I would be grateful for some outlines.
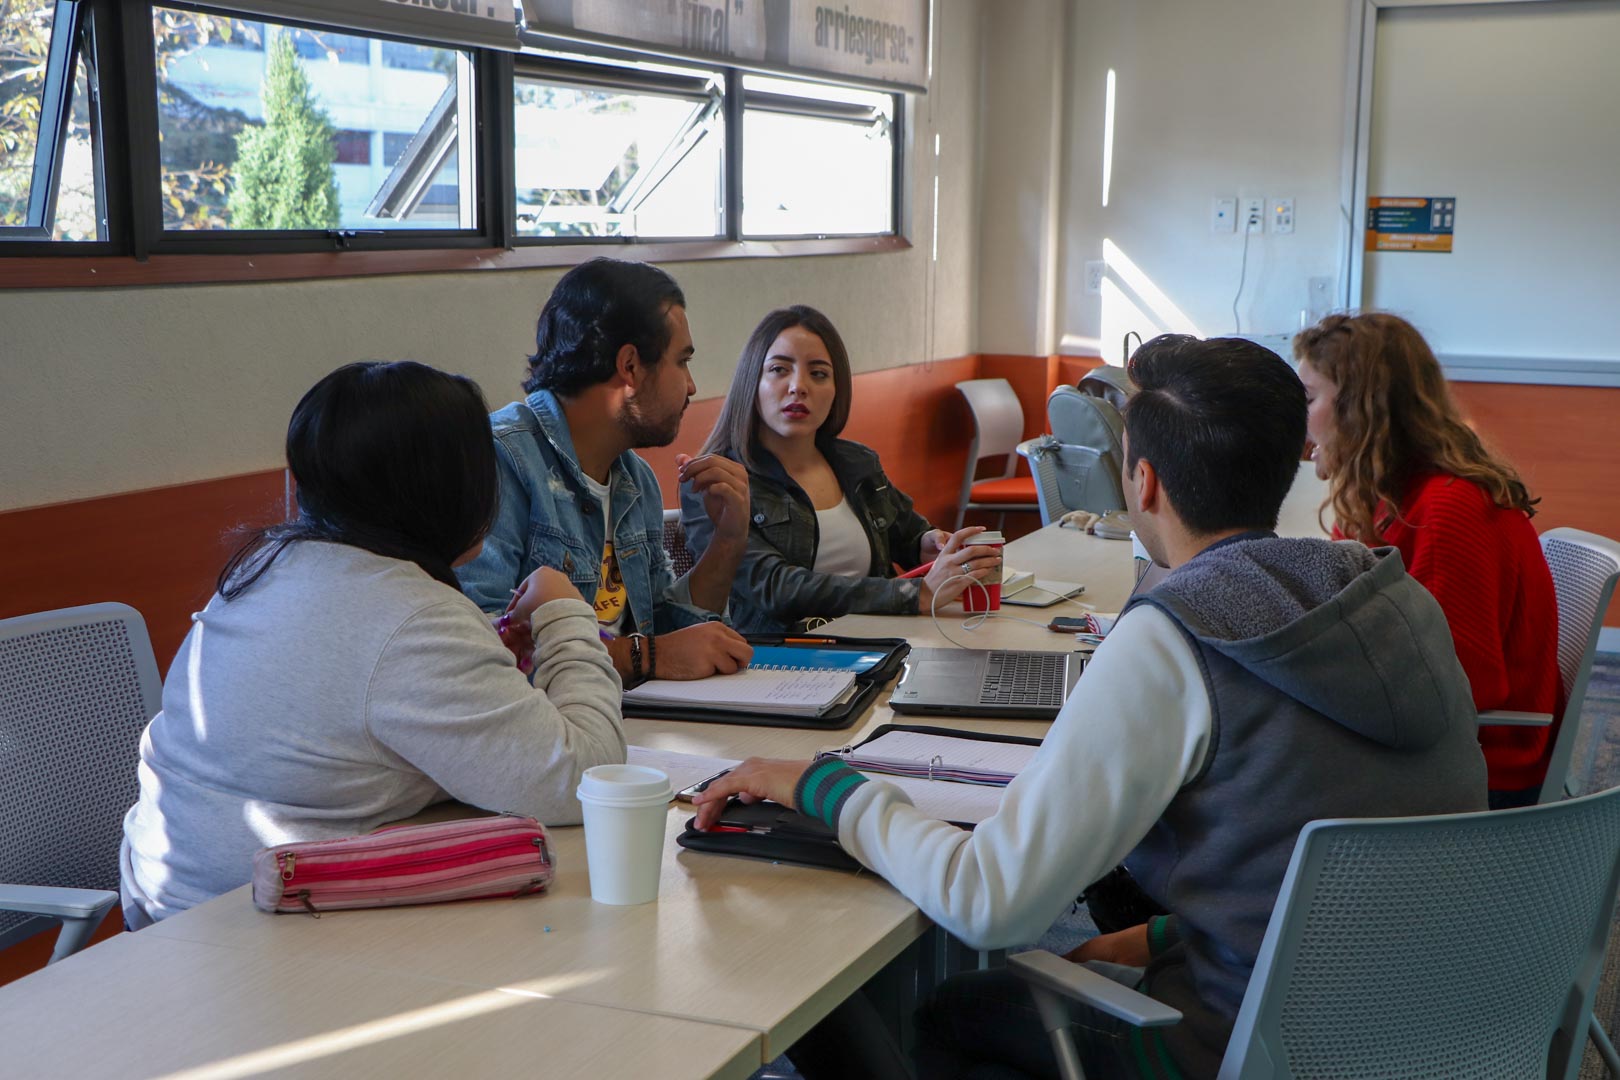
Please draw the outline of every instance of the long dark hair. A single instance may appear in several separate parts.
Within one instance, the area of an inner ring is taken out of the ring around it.
[[[1403,318],[1387,313],[1372,312],[1355,315],[1334,314],[1294,337],[1294,354],[1336,385],[1333,444],[1318,451],[1329,456],[1329,496],[1327,502],[1345,536],[1375,544],[1396,513],[1413,473],[1427,468],[1459,476],[1480,486],[1495,505],[1534,516],[1536,503],[1514,466],[1492,451],[1465,421],[1448,388],[1440,363],[1419,331]]]
[[[253,532],[221,570],[216,589],[229,602],[252,586],[291,542],[318,540],[352,545],[383,556],[413,562],[438,581],[459,589],[451,564],[485,536],[493,521],[497,498],[496,460],[484,397],[474,381],[410,361],[350,363],[323,378],[300,400],[291,417],[286,440],[286,458],[297,487],[298,515],[292,520]]]
[[[817,443],[825,447],[842,432],[851,410],[852,378],[847,350],[838,332],[826,315],[806,305],[794,305],[769,312],[754,329],[743,347],[726,399],[702,453],[719,453],[738,458],[748,470],[758,470],[754,451],[759,447],[757,396],[762,372],[771,345],[784,330],[799,326],[821,338],[833,368],[835,396],[831,411],[816,432]]]

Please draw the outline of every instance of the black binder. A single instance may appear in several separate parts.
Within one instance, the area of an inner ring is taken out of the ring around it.
[[[741,832],[706,832],[696,829],[694,816],[675,841],[688,850],[760,858],[830,869],[860,872],[865,868],[839,845],[835,834],[818,820],[773,802],[745,804],[732,800],[724,812],[722,821],[759,831]],[[897,731],[1027,745],[1040,745],[1041,739],[1003,734],[914,725],[886,724],[879,727],[858,746],[887,733]],[[954,823],[971,830],[972,824]]]
[[[626,699],[623,704],[624,716],[659,719],[747,725],[840,730],[851,726],[864,712],[885,686],[898,675],[911,646],[903,638],[857,638],[809,634],[805,635],[747,635],[751,645],[858,652],[884,652],[885,656],[877,665],[856,675],[856,692],[849,700],[820,716],[787,716],[686,706],[645,705]]]

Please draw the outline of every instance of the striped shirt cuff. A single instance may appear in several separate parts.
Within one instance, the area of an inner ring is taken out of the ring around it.
[[[1180,941],[1179,926],[1173,914],[1149,918],[1147,925],[1149,956],[1155,958]]]
[[[836,833],[841,809],[855,789],[867,781],[866,777],[838,760],[827,758],[813,763],[801,776],[795,787],[793,795],[796,808],[801,812],[825,824]]]

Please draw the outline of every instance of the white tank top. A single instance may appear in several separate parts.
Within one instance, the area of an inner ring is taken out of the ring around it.
[[[842,499],[834,508],[816,511],[819,534],[819,542],[813,569],[817,572],[848,577],[864,577],[869,575],[871,560],[871,547],[865,531],[846,499]]]

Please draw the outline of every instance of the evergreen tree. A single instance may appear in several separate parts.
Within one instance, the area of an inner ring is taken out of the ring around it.
[[[339,206],[334,167],[336,151],[334,130],[325,112],[317,104],[290,35],[282,33],[268,43],[266,72],[263,87],[264,124],[242,130],[237,136],[238,157],[234,171],[234,185],[229,197],[230,227],[237,229],[336,229],[339,225]]]

